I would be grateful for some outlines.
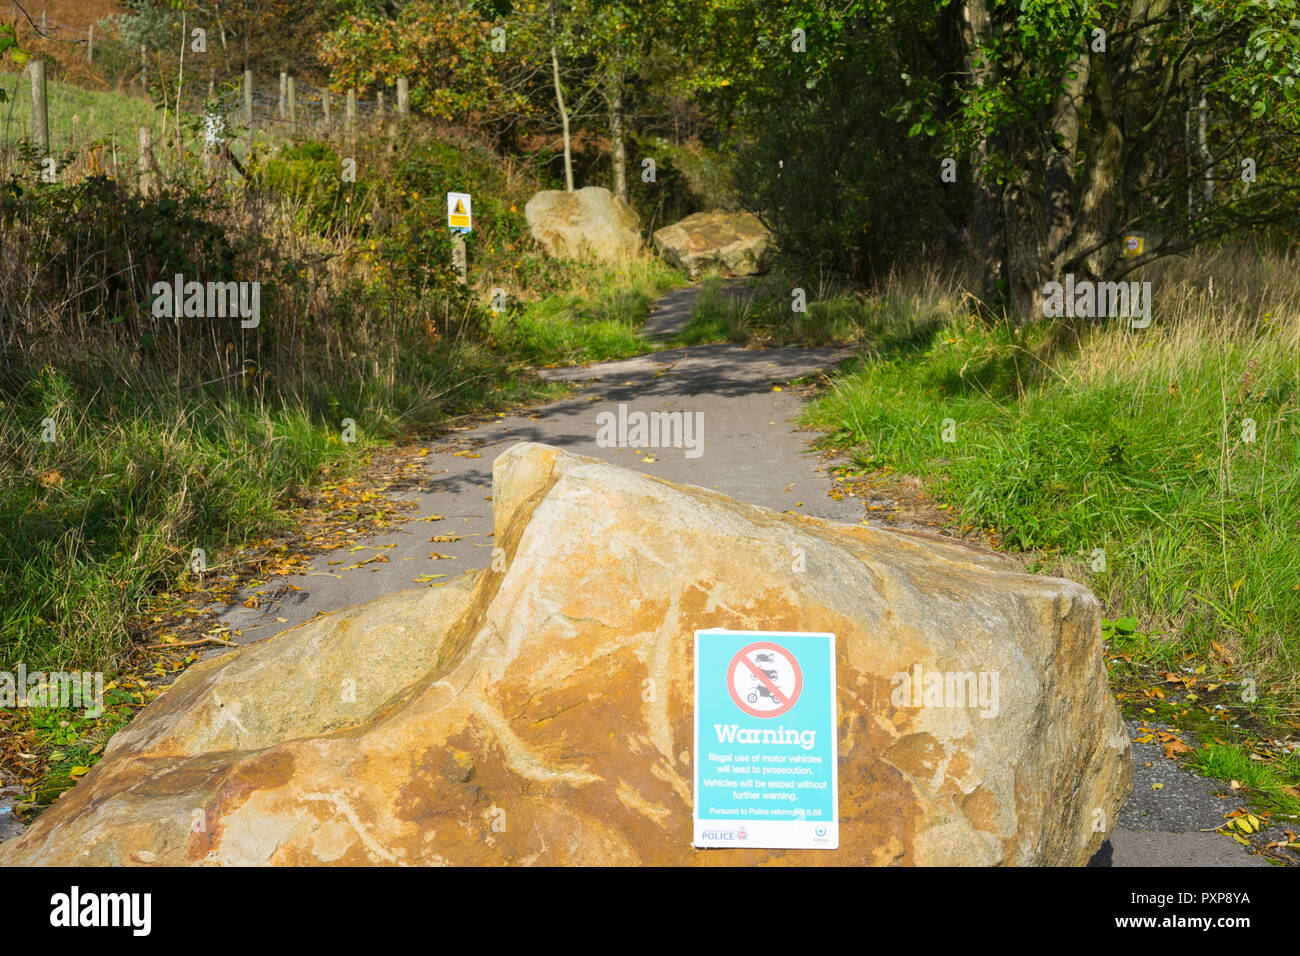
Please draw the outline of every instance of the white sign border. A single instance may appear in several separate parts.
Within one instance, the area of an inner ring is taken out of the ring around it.
[[[447,219],[449,228],[456,229],[461,229],[467,231],[472,231],[473,218],[472,209],[472,197],[470,193],[454,192],[449,191],[446,195],[447,199]],[[465,214],[471,225],[462,227],[451,226],[451,217],[453,213],[453,202],[457,197],[463,198],[466,210]]]
[[[838,692],[836,650],[836,634],[829,632],[808,632],[789,630],[765,631],[715,627],[695,630],[693,634],[693,658],[694,702],[692,748],[692,846],[697,849],[780,849],[839,850],[838,750]],[[701,828],[714,824],[740,826],[740,821],[701,821],[698,816],[699,806],[698,783],[700,778],[699,729],[700,693],[699,664],[700,634],[718,633],[774,640],[781,637],[798,636],[825,637],[830,640],[830,697],[832,709],[831,783],[832,791],[832,820],[827,822],[828,834],[818,842],[790,842],[790,828],[796,821],[747,821],[743,824],[759,842],[748,839],[744,842],[704,841],[701,836]]]

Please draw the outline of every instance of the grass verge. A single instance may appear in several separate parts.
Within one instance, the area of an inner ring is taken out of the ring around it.
[[[936,273],[895,281],[873,296],[840,295],[809,309],[808,318],[793,322],[772,305],[744,316],[733,304],[700,319],[745,340],[806,338],[859,341],[863,352],[807,410],[806,423],[826,432],[823,443],[845,457],[847,472],[914,474],[966,524],[985,528],[1006,546],[1030,553],[1034,570],[1073,578],[1090,586],[1103,602],[1111,679],[1127,716],[1193,730],[1203,745],[1188,761],[1211,776],[1238,781],[1266,812],[1295,813],[1300,692],[1300,441],[1300,297],[1294,257],[1270,258],[1242,248],[1224,248],[1153,270],[1156,323],[1136,331],[1112,321],[1066,336],[1060,329],[987,327],[965,309],[960,282],[944,282]],[[1244,774],[1251,758],[1268,773]]]

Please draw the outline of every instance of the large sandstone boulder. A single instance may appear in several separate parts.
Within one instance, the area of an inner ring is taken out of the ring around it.
[[[600,187],[586,187],[573,191],[543,191],[534,195],[525,205],[525,213],[532,235],[549,255],[559,258],[595,258],[613,262],[635,255],[641,246],[638,217],[631,208],[607,189]]]
[[[676,223],[657,230],[653,235],[655,247],[666,260],[687,272],[692,279],[710,267],[739,277],[762,273],[771,243],[770,233],[753,214],[746,212],[730,212],[716,210],[694,214]]]
[[[901,533],[784,515],[535,444],[519,444],[494,464],[495,568],[463,575],[444,587],[405,591],[326,617],[192,668],[113,740],[102,761],[23,835],[0,846],[0,864],[946,864],[1084,864],[1105,839],[1131,784],[1129,743],[1108,686],[1101,654],[1099,602],[1078,583],[1020,573],[1003,557],[925,533]],[[693,630],[710,627],[833,632],[837,637],[841,844],[835,851],[694,850],[692,842]],[[908,706],[894,698],[893,674],[923,670],[998,673],[1000,694],[995,716],[968,707]]]

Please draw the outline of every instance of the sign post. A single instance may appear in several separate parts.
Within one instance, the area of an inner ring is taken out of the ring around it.
[[[693,845],[700,848],[735,847],[837,849],[839,844],[835,654],[834,634],[718,630],[695,631],[694,827]]]
[[[447,203],[448,224],[452,234],[453,247],[452,260],[461,284],[467,283],[467,254],[464,236],[472,230],[472,214],[471,195],[467,193],[447,192]]]

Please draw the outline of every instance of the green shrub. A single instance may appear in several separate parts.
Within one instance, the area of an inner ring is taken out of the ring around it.
[[[10,240],[20,239],[26,265],[33,270],[30,281],[41,296],[73,303],[82,321],[118,324],[137,336],[147,330],[152,284],[159,280],[171,281],[174,274],[224,281],[234,279],[237,262],[236,250],[212,220],[212,200],[200,195],[168,191],[153,199],[126,191],[119,182],[101,174],[67,184],[32,184],[12,177],[0,197],[0,208]]]
[[[826,272],[868,282],[880,280],[896,264],[912,261],[925,248],[931,251],[955,240],[950,223],[966,205],[965,186],[940,182],[938,160],[921,140],[907,137],[905,128],[885,113],[902,95],[901,82],[889,69],[879,69],[879,41],[869,35],[845,47],[850,52],[814,77],[798,69],[773,78],[771,92],[745,121],[747,136],[736,153],[735,182],[742,203],[767,223],[793,268],[815,280]]]
[[[345,223],[350,211],[363,209],[373,187],[363,174],[354,182],[344,182],[342,161],[332,148],[322,142],[308,141],[286,146],[262,164],[261,171],[265,187],[297,207],[300,226],[322,233]]]

